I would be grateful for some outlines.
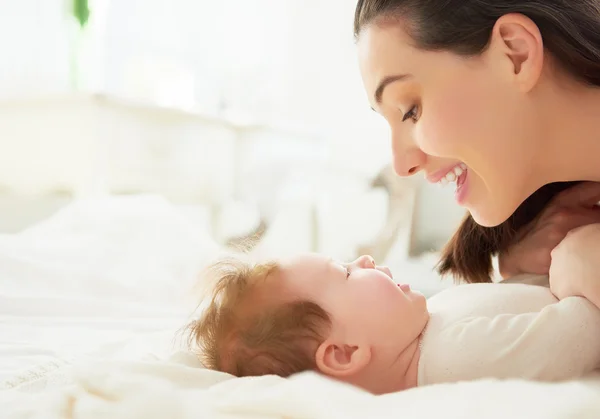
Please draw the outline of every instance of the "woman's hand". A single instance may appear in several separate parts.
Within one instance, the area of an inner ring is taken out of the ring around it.
[[[558,194],[534,221],[520,232],[514,245],[505,252],[499,255],[499,268],[501,276],[506,279],[524,273],[545,275],[549,273],[551,260],[551,252],[565,237],[570,230],[591,224],[600,223],[600,208],[596,205],[600,200],[600,183],[592,182],[585,182],[568,189]],[[600,240],[597,244],[597,256],[600,260]]]
[[[551,253],[551,262],[549,272],[550,288],[556,297],[560,299],[572,296],[582,296],[587,298],[596,305],[600,307],[600,224],[592,224],[571,230]]]

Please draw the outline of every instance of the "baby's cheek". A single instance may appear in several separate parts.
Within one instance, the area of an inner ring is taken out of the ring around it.
[[[396,283],[389,281],[380,283],[377,292],[377,300],[379,301],[378,308],[383,314],[397,313],[399,306],[403,304],[405,299],[402,292]]]
[[[373,317],[378,317],[386,312],[394,299],[397,298],[399,291],[397,285],[388,280],[378,278],[367,281],[361,281],[360,286],[355,289],[354,300],[356,305],[365,308]]]

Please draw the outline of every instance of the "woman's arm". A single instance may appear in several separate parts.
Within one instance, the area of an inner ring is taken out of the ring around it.
[[[498,258],[500,274],[506,279],[521,274],[536,274],[545,275],[549,273],[551,261],[551,253],[570,231],[579,227],[596,223],[600,223],[600,210],[597,205],[600,200],[600,183],[594,182],[584,182],[562,192],[556,196],[530,224],[519,230],[512,246],[500,253]]]

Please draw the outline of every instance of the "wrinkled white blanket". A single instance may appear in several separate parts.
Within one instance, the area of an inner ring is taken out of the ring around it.
[[[98,419],[102,418],[121,419],[193,419],[204,418],[219,419],[242,418],[328,418],[428,418],[493,419],[520,418],[535,419],[600,418],[600,377],[562,383],[546,384],[515,380],[507,381],[489,380],[423,387],[384,396],[373,396],[364,392],[310,373],[302,374],[287,380],[272,376],[239,379],[172,360],[168,362],[144,363],[105,363],[74,370],[74,383],[39,394],[20,393],[15,391],[0,393],[0,410],[5,419],[52,419],[57,418]]]

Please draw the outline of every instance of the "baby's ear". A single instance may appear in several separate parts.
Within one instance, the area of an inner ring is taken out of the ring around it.
[[[327,340],[320,345],[317,350],[315,356],[316,364],[320,372],[328,376],[336,378],[342,378],[351,376],[356,374],[365,368],[369,363],[371,359],[371,349],[367,346],[352,345],[334,342]]]

